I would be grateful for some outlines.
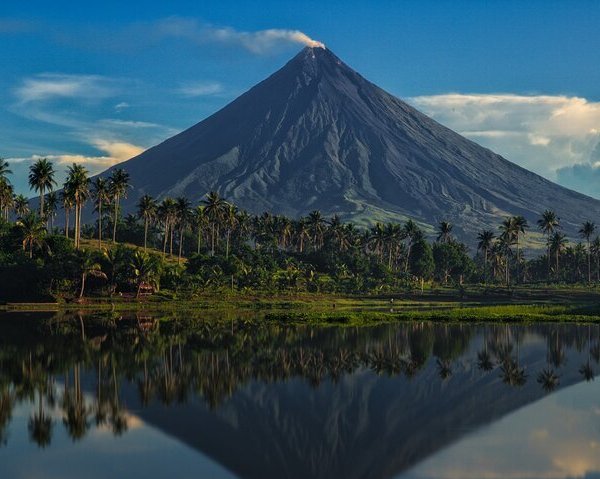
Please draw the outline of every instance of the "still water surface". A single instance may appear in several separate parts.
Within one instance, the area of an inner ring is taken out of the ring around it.
[[[340,326],[316,327],[258,323],[247,319],[198,322],[182,317],[164,324],[150,317],[89,317],[16,314],[0,315],[0,477],[5,478],[276,478],[600,478],[600,385],[592,379],[600,367],[600,326],[564,324],[516,325],[475,325],[416,323],[354,328]]]

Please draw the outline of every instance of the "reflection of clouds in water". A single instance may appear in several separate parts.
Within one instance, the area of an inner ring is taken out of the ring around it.
[[[600,397],[600,384],[579,384],[547,397],[504,418],[491,426],[473,434],[421,463],[401,477],[408,479],[426,478],[449,479],[505,479],[542,478],[546,479],[573,478],[583,478],[600,471],[600,430],[597,417],[600,412],[596,398]]]

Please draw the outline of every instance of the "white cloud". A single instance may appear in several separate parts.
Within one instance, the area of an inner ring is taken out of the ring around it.
[[[54,162],[58,165],[84,164],[89,168],[91,173],[95,174],[109,167],[127,160],[142,153],[145,149],[139,146],[124,142],[101,139],[96,139],[91,142],[91,145],[101,152],[105,153],[105,155],[92,156],[73,153],[57,154],[48,154],[46,155],[36,154],[29,157],[7,158],[7,161],[12,164],[31,163],[43,158],[47,159]]]
[[[591,166],[591,153],[600,140],[600,103],[589,101],[584,98],[559,95],[469,94],[452,93],[439,95],[413,97],[409,102],[441,123],[495,151],[510,160],[541,175],[571,187],[575,184],[566,180],[566,170],[581,165]],[[600,198],[600,184],[595,181],[583,190]]]
[[[130,107],[130,104],[126,102],[120,102],[114,106],[114,108],[116,112],[120,112]]]
[[[200,44],[215,43],[238,45],[253,53],[263,54],[283,44],[299,44],[307,46],[324,48],[324,44],[313,39],[303,32],[298,30],[282,29],[268,29],[251,32],[237,30],[231,27],[217,27],[201,23],[194,19],[178,17],[170,17],[160,21],[155,25],[154,33],[160,37],[174,37],[187,39]]]
[[[214,82],[198,82],[196,83],[190,83],[182,85],[177,91],[180,94],[184,96],[189,97],[208,96],[218,94],[223,92],[223,87],[220,83]]]
[[[21,103],[26,103],[61,98],[89,99],[96,100],[103,99],[114,95],[116,91],[114,83],[109,79],[104,77],[92,75],[73,75],[65,74],[43,73],[30,78],[24,79],[21,85],[15,90],[15,94]]]

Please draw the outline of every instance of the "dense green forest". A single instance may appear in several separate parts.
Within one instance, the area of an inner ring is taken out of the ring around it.
[[[562,231],[560,219],[553,211],[544,211],[535,225],[529,225],[523,216],[507,217],[495,230],[483,230],[477,236],[477,251],[472,251],[454,236],[452,224],[442,220],[434,235],[428,234],[415,222],[376,224],[371,229],[362,229],[335,216],[326,219],[318,210],[303,218],[293,219],[268,213],[253,215],[241,210],[214,192],[207,193],[197,205],[184,198],[139,198],[136,214],[122,215],[120,205],[130,188],[130,178],[124,170],[117,169],[107,178],[90,178],[86,169],[77,163],[69,167],[66,181],[57,193],[56,171],[51,161],[40,159],[30,166],[29,185],[40,196],[36,207],[23,195],[15,195],[12,187],[10,165],[0,159],[0,300],[10,301],[66,299],[123,294],[137,297],[152,293],[174,298],[190,298],[207,291],[229,291],[308,292],[361,294],[416,290],[434,285],[460,287],[468,283],[510,285],[534,283],[590,283],[600,281],[600,242],[595,224],[589,220],[580,226],[581,242],[570,243]],[[527,235],[532,229],[544,235],[547,246],[541,255],[526,258],[522,249]],[[92,204],[94,214],[84,219],[84,206]],[[60,213],[64,226],[55,226]]]

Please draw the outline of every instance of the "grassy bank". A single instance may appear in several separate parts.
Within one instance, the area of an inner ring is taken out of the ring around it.
[[[222,291],[202,294],[192,299],[177,299],[156,295],[137,300],[118,296],[111,298],[88,298],[82,303],[23,303],[7,304],[0,308],[5,311],[41,311],[90,314],[108,312],[146,314],[159,318],[176,319],[182,316],[199,319],[243,317],[290,323],[365,325],[381,322],[403,321],[472,322],[534,322],[549,321],[600,322],[600,293],[596,288],[574,287],[520,287],[509,290],[498,288],[494,289],[475,286],[458,291],[449,288],[415,293],[360,296],[345,296],[329,294],[299,293],[244,293]]]

